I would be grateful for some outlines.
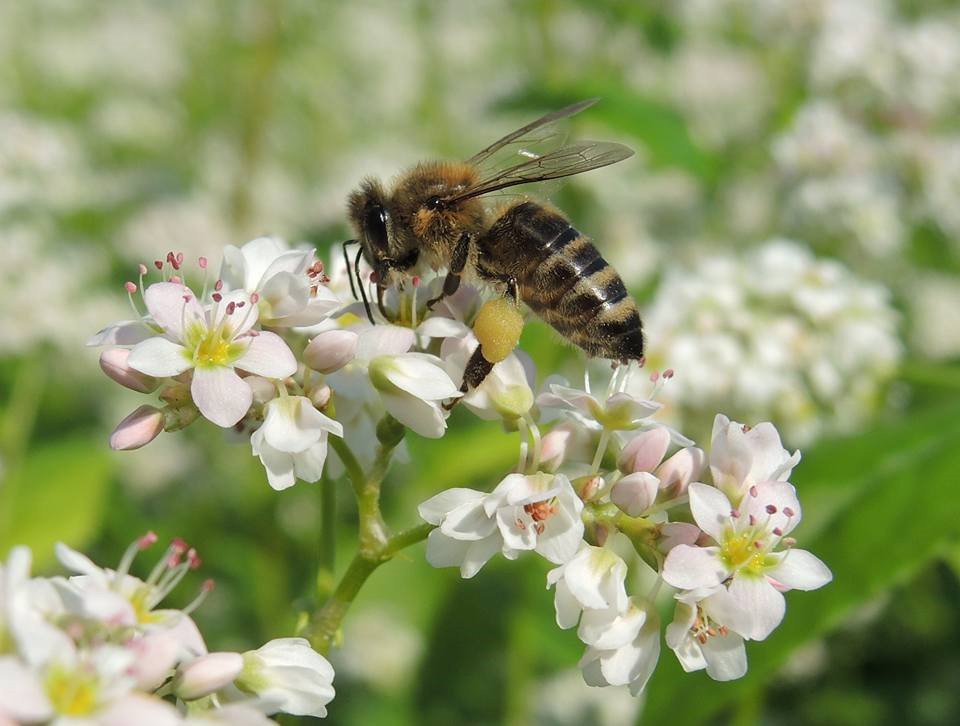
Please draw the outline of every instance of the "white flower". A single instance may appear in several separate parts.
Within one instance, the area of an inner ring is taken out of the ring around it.
[[[243,691],[256,696],[258,706],[268,714],[279,711],[295,715],[326,716],[326,705],[334,698],[335,692],[333,687],[334,669],[324,657],[313,650],[304,638],[282,638],[272,640],[254,651],[243,653],[244,669],[234,683]]]
[[[791,455],[782,445],[779,434],[771,423],[763,422],[752,427],[731,421],[724,414],[717,414],[714,421],[710,457],[710,470],[713,483],[727,495],[731,502],[738,504],[751,486],[770,481],[787,481],[793,469],[800,460],[799,449]]]
[[[320,479],[326,457],[328,434],[343,436],[343,425],[317,410],[308,398],[301,396],[281,396],[266,403],[266,414],[264,422],[251,436],[252,451],[266,468],[270,486],[279,491],[292,486],[298,478],[308,482],[314,482]]]
[[[667,626],[665,636],[667,644],[675,653],[686,673],[704,669],[712,679],[722,681],[732,680],[742,677],[747,671],[746,653],[743,638],[726,624],[723,618],[738,615],[737,608],[726,588],[721,586],[705,592],[691,592],[678,595],[673,622]]]
[[[371,383],[378,392],[387,411],[401,423],[422,436],[430,438],[441,438],[445,431],[448,412],[443,407],[443,402],[461,396],[460,391],[445,371],[440,360],[432,355],[420,353],[404,353],[397,355],[380,355],[370,360],[368,368]]]
[[[628,600],[625,588],[627,564],[612,550],[583,543],[576,555],[563,565],[550,571],[547,576],[547,587],[555,587],[555,611],[558,626],[566,630],[578,624],[583,613],[590,611],[611,611],[616,615],[626,610]],[[585,631],[591,626],[588,622]]]
[[[525,366],[517,351],[513,351],[503,360],[494,364],[490,372],[479,385],[470,389],[461,399],[461,403],[482,419],[491,420],[507,419],[511,421],[523,416],[530,410],[534,402],[532,387],[533,371],[532,362]],[[478,344],[476,337],[468,329],[460,336],[451,336],[446,338],[441,348],[441,356],[452,381],[462,381],[467,362]],[[430,318],[425,324],[435,321],[455,322],[444,318]]]
[[[690,508],[697,525],[715,541],[715,545],[703,547],[681,544],[670,550],[665,561],[662,576],[667,583],[684,590],[710,589],[727,582],[732,605],[743,615],[742,622],[728,624],[747,639],[761,640],[765,638],[781,623],[786,607],[782,591],[791,589],[812,590],[829,583],[833,576],[824,563],[807,551],[796,549],[779,550],[783,540],[801,519],[801,510],[793,486],[785,482],[766,482],[752,487],[738,508],[734,508],[725,494],[715,487],[693,482],[689,488]]]
[[[322,266],[316,263],[313,249],[290,249],[286,243],[276,237],[261,237],[248,242],[239,248],[229,245],[225,247],[220,277],[226,290],[242,290],[259,295],[259,311],[261,324],[271,327],[311,326],[317,324],[342,306],[341,300],[323,283]]]
[[[418,509],[422,519],[438,526],[428,537],[427,559],[434,567],[459,566],[463,577],[470,578],[499,550],[510,559],[516,558],[521,551],[534,550],[550,561],[559,565],[574,556],[583,537],[583,524],[580,518],[583,505],[565,476],[540,473],[533,475],[510,474],[489,494],[464,488],[446,490],[422,503]]]
[[[602,401],[591,394],[560,383],[550,383],[546,391],[537,397],[537,405],[544,408],[557,408],[575,420],[592,429],[623,430],[631,430],[641,427],[647,419],[661,408],[661,404],[653,401],[640,399],[626,392],[616,392]]]
[[[296,372],[296,360],[284,341],[272,332],[251,330],[257,319],[256,302],[241,291],[224,295],[218,304],[205,311],[190,289],[180,284],[165,282],[152,284],[144,293],[144,301],[152,317],[165,333],[136,344],[127,361],[130,367],[156,377],[176,376],[192,369],[191,395],[197,407],[206,418],[223,427],[233,426],[245,415],[252,402],[252,389],[235,373],[237,369],[269,378],[283,378]]]
[[[590,686],[629,685],[630,693],[636,696],[644,689],[658,661],[660,649],[660,635],[659,618],[652,603],[646,602],[639,604],[631,597],[623,613],[615,613],[611,610],[597,612],[604,619],[592,643],[588,647],[579,663],[585,680]]]

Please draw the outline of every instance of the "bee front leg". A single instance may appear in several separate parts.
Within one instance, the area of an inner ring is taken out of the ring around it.
[[[470,233],[464,233],[459,239],[454,250],[446,277],[445,277],[442,291],[440,295],[429,300],[426,305],[428,310],[432,310],[435,305],[444,298],[453,295],[459,287],[460,281],[460,274],[464,270],[468,257],[471,238]]]

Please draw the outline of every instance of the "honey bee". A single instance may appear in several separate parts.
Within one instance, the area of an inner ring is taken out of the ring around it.
[[[427,161],[402,174],[388,189],[375,178],[367,178],[348,198],[348,215],[358,237],[343,244],[360,244],[353,266],[370,322],[374,320],[359,272],[361,254],[372,269],[377,288],[377,303],[384,314],[383,291],[427,270],[447,269],[441,294],[427,303],[429,308],[456,291],[462,279],[494,287],[527,306],[565,338],[590,355],[624,363],[642,359],[644,344],[640,314],[618,273],[560,211],[544,202],[524,197],[494,211],[488,208],[484,196],[512,186],[572,176],[632,157],[634,151],[618,143],[588,141],[565,144],[541,154],[529,152],[532,135],[551,137],[557,123],[593,105],[597,99],[589,99],[545,115],[500,139],[463,162]],[[465,373],[463,390],[480,384],[493,365],[475,354]]]

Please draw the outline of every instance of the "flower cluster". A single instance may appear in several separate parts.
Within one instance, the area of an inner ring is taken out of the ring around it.
[[[148,726],[230,724],[273,724],[266,715],[281,712],[301,715],[326,716],[326,705],[334,696],[332,667],[301,638],[274,639],[256,650],[243,653],[210,652],[190,615],[212,589],[212,581],[205,582],[198,597],[183,610],[161,608],[162,601],[200,561],[195,551],[178,539],[169,545],[145,581],[129,574],[137,553],[154,545],[157,536],[150,532],[131,544],[116,569],[102,569],[82,554],[58,543],[56,553],[62,565],[75,574],[68,577],[30,577],[31,552],[25,547],[15,547],[0,568],[0,722],[15,724],[141,724]]]
[[[534,442],[524,446],[516,472],[506,476],[490,493],[457,487],[440,493],[420,505],[420,516],[435,527],[428,537],[427,558],[434,566],[458,566],[463,577],[473,577],[498,551],[510,560],[531,549],[556,566],[547,575],[547,585],[555,590],[556,621],[561,628],[575,628],[586,649],[579,664],[586,682],[592,686],[628,685],[633,695],[642,692],[655,667],[661,648],[661,622],[654,602],[664,583],[675,588],[675,612],[664,638],[687,671],[704,669],[716,680],[738,679],[747,669],[744,640],[764,640],[781,621],[785,610],[784,591],[817,589],[831,580],[830,570],[812,554],[797,548],[789,534],[802,518],[794,486],[787,481],[801,455],[784,450],[777,430],[768,422],[751,428],[719,415],[715,419],[709,456],[680,434],[650,419],[661,406],[652,399],[673,374],[653,375],[655,389],[649,399],[627,394],[632,365],[615,372],[604,398],[553,381],[516,420]],[[632,593],[627,590],[628,571],[635,566],[654,582]],[[541,438],[538,424],[559,418],[560,422]]]
[[[825,430],[852,430],[872,413],[883,398],[882,391],[895,370],[903,351],[896,334],[897,316],[883,287],[861,281],[838,261],[816,258],[799,243],[774,239],[748,255],[717,255],[688,269],[678,265],[669,270],[646,317],[651,347],[648,357],[653,364],[668,362],[682,374],[671,388],[669,399],[686,427],[723,407],[747,421],[773,415],[785,422],[784,432],[790,440],[806,444]]]

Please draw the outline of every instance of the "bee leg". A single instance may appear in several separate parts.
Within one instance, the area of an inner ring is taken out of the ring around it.
[[[486,359],[481,352],[481,346],[478,345],[468,361],[464,372],[463,381],[460,387],[460,392],[465,394],[472,388],[478,387],[485,379],[493,369],[494,364]],[[444,404],[445,410],[451,410],[460,399],[456,398]]]
[[[459,239],[454,250],[448,272],[444,280],[443,288],[440,295],[429,300],[426,305],[428,310],[432,310],[434,305],[446,297],[454,294],[460,286],[460,274],[464,270],[468,256],[471,238],[468,233],[464,233]]]

